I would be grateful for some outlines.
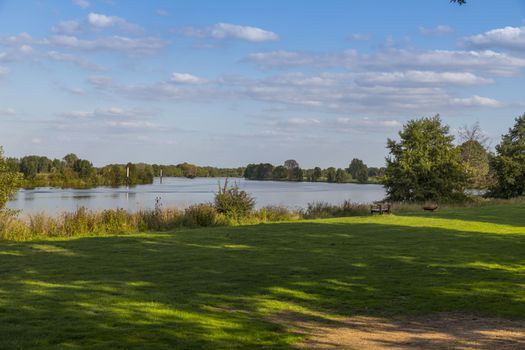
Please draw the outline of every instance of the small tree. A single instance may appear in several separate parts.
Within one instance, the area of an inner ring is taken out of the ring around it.
[[[228,217],[237,220],[249,216],[252,212],[255,206],[255,199],[246,192],[242,190],[236,185],[229,187],[227,178],[222,188],[219,182],[219,190],[215,197],[214,205],[218,212],[223,214]]]
[[[449,127],[442,125],[440,117],[436,116],[432,118],[425,118],[409,121],[399,134],[400,138],[399,142],[389,139],[387,145],[391,154],[386,158],[387,166],[384,182],[388,196],[392,200],[399,201],[456,200],[465,198],[464,192],[468,182],[468,175],[461,158],[459,149],[455,147],[453,143],[454,137],[449,134]]]
[[[496,155],[491,161],[491,165],[495,173],[497,183],[491,191],[492,196],[502,197],[506,198],[520,196],[525,194],[525,113],[522,116],[517,118],[514,127],[510,129],[508,133],[503,135],[501,143],[496,146]]]
[[[20,174],[12,170],[7,164],[3,156],[3,150],[0,146],[0,210],[4,208],[7,202],[16,191],[19,184],[20,178]]]

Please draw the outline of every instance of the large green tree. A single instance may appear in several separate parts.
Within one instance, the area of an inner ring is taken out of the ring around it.
[[[494,196],[507,198],[525,195],[525,113],[520,117],[516,118],[514,127],[510,129],[508,133],[503,135],[501,143],[496,146],[496,156],[492,158],[491,165],[495,174],[497,183],[491,191]]]
[[[420,202],[429,200],[438,201],[445,201],[461,199],[465,197],[464,191],[468,183],[468,174],[461,157],[459,148],[453,145],[454,137],[449,134],[449,127],[442,124],[440,117],[436,116],[431,118],[425,118],[409,121],[399,134],[399,141],[389,139],[387,145],[391,154],[386,158],[387,166],[384,182],[389,199],[396,201],[413,201]]]
[[[16,191],[17,187],[19,183],[20,177],[18,172],[14,172],[7,164],[3,156],[3,150],[0,146],[0,210],[5,206],[7,202],[10,198]]]

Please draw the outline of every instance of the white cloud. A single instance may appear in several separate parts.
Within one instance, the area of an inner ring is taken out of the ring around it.
[[[363,41],[370,40],[372,36],[370,33],[352,33],[354,34],[350,34],[347,39],[351,41]]]
[[[62,33],[69,34],[81,31],[81,22],[77,20],[69,20],[65,21],[62,21],[52,28],[52,31],[56,33]]]
[[[32,36],[25,32],[23,32],[17,35],[4,36],[0,37],[0,44],[8,46],[19,46],[25,44],[45,44],[45,41],[41,40],[34,39]]]
[[[92,30],[100,31],[106,29],[115,28],[121,31],[135,33],[140,33],[141,29],[138,25],[131,23],[120,17],[91,12],[84,19],[68,20],[59,22],[56,26],[52,27],[53,32],[61,34],[70,34]]]
[[[121,18],[116,16],[108,16],[103,14],[93,13],[89,13],[87,17],[87,22],[94,27],[101,28],[105,28],[117,25],[123,22],[125,22],[126,21]]]
[[[76,36],[62,35],[57,35],[50,38],[50,45],[59,46],[82,50],[99,50],[124,51],[138,53],[151,53],[163,48],[169,44],[165,41],[154,37],[134,38],[119,36],[113,36],[105,37],[89,40],[80,39]]]
[[[470,107],[485,107],[496,108],[504,106],[500,101],[491,98],[474,95],[474,96],[466,98],[454,98],[450,101],[453,105]]]
[[[483,48],[502,48],[516,50],[525,50],[525,27],[515,27],[507,26],[507,27],[490,30],[484,33],[464,38],[463,43],[470,47]]]
[[[466,72],[445,72],[423,71],[419,71],[409,70],[411,71],[391,72],[368,72],[357,75],[356,82],[361,85],[413,85],[417,84],[424,85],[454,85],[461,86],[485,84],[491,83],[492,80],[480,77],[472,73]]]
[[[0,116],[11,116],[16,115],[16,110],[13,108],[9,107],[7,108],[0,108]]]
[[[33,53],[33,48],[29,45],[23,44],[25,45],[22,45],[18,48],[19,52],[25,55],[27,55]]]
[[[225,23],[218,23],[213,26],[211,30],[211,36],[218,39],[231,38],[241,39],[254,42],[271,41],[277,40],[278,36],[276,33],[268,31],[255,27],[247,26],[243,26]]]
[[[276,33],[259,28],[250,26],[244,26],[226,23],[218,23],[210,27],[202,28],[187,27],[181,30],[175,31],[184,35],[203,38],[210,37],[216,39],[236,39],[254,42],[274,41],[279,39],[279,37]]]
[[[85,9],[89,7],[90,5],[89,1],[85,0],[72,0],[73,4],[74,4],[83,9]]]
[[[63,112],[58,115],[58,119],[52,123],[52,126],[60,129],[81,130],[94,130],[107,131],[108,128],[115,132],[138,131],[142,132],[147,129],[162,129],[158,125],[151,121],[152,111],[148,111],[138,108],[128,108],[112,106],[113,107],[99,108],[92,111],[78,110]]]
[[[171,81],[176,83],[189,84],[198,84],[205,83],[207,79],[200,78],[196,76],[186,73],[179,73],[176,72],[172,73]]]
[[[480,84],[489,81],[467,73],[445,73],[410,71],[391,75],[384,73],[325,73],[317,74],[291,73],[256,79],[225,77],[215,80],[209,80],[204,84],[186,83],[194,80],[193,76],[180,75],[177,79],[183,83],[175,84],[169,80],[139,84],[121,84],[111,81],[89,81],[95,86],[108,92],[134,99],[176,101],[223,101],[252,100],[270,104],[271,108],[292,111],[315,111],[325,113],[355,113],[364,116],[378,116],[394,113],[398,115],[415,115],[434,114],[439,111],[444,113],[483,106],[494,107],[503,107],[502,103],[488,97],[475,96],[466,98],[458,98],[448,87],[454,85],[471,85],[476,82]]]
[[[421,50],[388,48],[372,54],[363,54],[355,50],[347,50],[341,53],[331,54],[324,54],[288,51],[279,51],[250,54],[241,61],[254,64],[260,68],[267,69],[285,69],[297,67],[320,68],[337,68],[367,71],[371,70],[380,71],[389,71],[402,69],[417,70],[437,70],[452,71],[457,70],[471,72],[480,71],[496,75],[516,75],[525,65],[525,59],[489,50],[480,51],[450,50]]]
[[[156,13],[158,16],[167,17],[171,15],[170,12],[167,11],[162,9],[158,9],[157,11],[156,9]]]
[[[289,118],[286,122],[288,125],[293,126],[316,126],[321,124],[321,121],[317,119],[311,118],[299,118],[295,117],[297,118]]]
[[[438,25],[435,27],[421,27],[420,26],[419,31],[422,35],[429,36],[437,36],[449,34],[453,32],[454,31],[452,27],[445,25]]]
[[[341,126],[352,127],[371,128],[375,129],[390,128],[398,128],[402,126],[401,122],[397,120],[378,120],[366,118],[361,119],[357,119],[346,117],[341,117],[336,119],[336,124]]]
[[[32,144],[39,144],[41,143],[41,139],[36,137],[34,138],[32,138],[31,141]]]
[[[92,76],[88,78],[88,82],[93,85],[99,88],[108,87],[112,85],[113,84],[113,80],[111,77],[105,76]]]
[[[74,64],[82,68],[94,71],[100,71],[105,70],[100,65],[89,62],[89,61],[71,54],[68,54],[55,51],[50,51],[47,53],[47,57],[53,60],[58,61],[69,62]]]
[[[154,128],[157,126],[155,124],[148,121],[109,121],[105,124],[110,127],[122,129],[145,129],[143,128],[150,129]]]

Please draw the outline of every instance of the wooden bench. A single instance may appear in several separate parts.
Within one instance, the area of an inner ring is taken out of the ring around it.
[[[423,206],[423,210],[427,211],[431,211],[432,212],[438,209],[438,205],[434,203],[430,204],[427,204]]]
[[[381,215],[385,213],[391,214],[391,205],[389,204],[382,203],[378,203],[376,204],[371,205],[371,214],[377,213]]]

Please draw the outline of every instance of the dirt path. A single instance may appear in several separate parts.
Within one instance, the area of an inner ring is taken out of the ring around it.
[[[299,345],[299,349],[333,349],[380,350],[451,349],[465,350],[470,349],[519,350],[525,349],[525,321],[512,321],[492,318],[490,319],[458,314],[438,314],[431,317],[404,318],[394,320],[390,319],[360,316],[325,322],[309,321],[294,319],[293,315],[286,314],[279,318],[279,322],[285,325],[292,331],[305,336],[305,341]]]

